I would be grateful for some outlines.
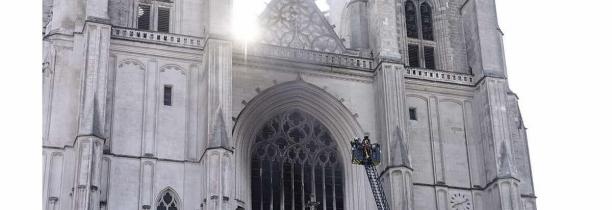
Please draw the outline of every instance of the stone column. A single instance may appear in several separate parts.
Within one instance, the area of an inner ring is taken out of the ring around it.
[[[476,0],[474,1],[469,1],[463,6],[461,10],[466,38],[469,64],[472,68],[473,73],[478,77],[487,76],[506,78],[506,72],[502,36],[503,35],[498,24],[495,4],[495,0]]]
[[[233,168],[233,151],[223,148],[213,148],[207,150],[204,156],[204,160],[202,164],[205,173],[203,179],[204,188],[203,210],[220,210],[235,209],[236,207],[233,194],[233,187],[232,183],[234,183]]]
[[[59,33],[71,35],[74,30],[74,26],[77,7],[75,6],[77,5],[76,1],[68,0],[53,0],[52,11],[50,19],[45,32],[46,35]]]
[[[412,169],[408,152],[405,127],[406,123],[405,119],[404,82],[404,67],[400,64],[382,63],[376,71],[377,110],[378,116],[378,128],[380,135],[378,141],[382,146],[382,183],[391,209],[402,209],[409,210],[413,208],[410,202],[412,199]]]
[[[367,0],[351,0],[348,4],[346,9],[350,15],[349,16],[349,25],[348,27],[350,31],[347,33],[350,35],[349,44],[350,48],[362,50],[370,49],[369,48],[368,20],[367,13]]]
[[[83,56],[81,60],[77,59],[76,65],[82,64],[81,97],[78,132],[74,146],[76,153],[72,210],[95,210],[100,209],[100,190],[103,148],[106,138],[105,128],[107,107],[107,95],[109,51],[111,27],[108,20],[108,15],[105,8],[94,11],[96,7],[107,7],[108,0],[88,0],[84,13],[86,14],[87,20],[84,25],[83,35],[75,36],[75,56]]]
[[[475,0],[466,3],[461,10],[466,36],[469,63],[476,77],[480,79],[474,99],[473,111],[476,117],[476,122],[479,122],[482,140],[484,165],[486,173],[485,195],[483,197],[487,209],[496,210],[518,210],[522,209],[519,185],[520,181],[517,174],[513,156],[511,138],[511,126],[508,107],[508,93],[510,92],[506,78],[506,72],[501,31],[498,25],[495,4],[495,0]]]
[[[405,105],[404,68],[401,62],[401,56],[399,52],[398,37],[396,19],[396,2],[392,0],[368,0],[369,30],[370,46],[373,50],[374,57],[377,62],[375,83],[377,107],[377,129],[380,135],[376,139],[382,146],[381,178],[387,199],[391,209],[401,209],[408,210],[412,209],[410,201],[412,200],[412,170],[407,146],[405,124]]]
[[[399,52],[398,37],[396,19],[396,13],[395,0],[371,0],[366,4],[368,5],[369,25],[369,33],[370,46],[373,51],[374,57],[380,60],[390,60],[399,61],[401,60],[401,56]]]
[[[208,139],[206,143],[203,160],[205,175],[205,190],[204,194],[206,202],[205,209],[228,209],[231,202],[230,187],[230,183],[233,183],[229,168],[233,161],[229,161],[233,158],[233,152],[231,138],[231,129],[232,125],[231,116],[231,93],[232,75],[231,77],[232,44],[230,41],[217,39],[209,39],[205,51],[205,60],[208,71]]]
[[[232,0],[227,0],[209,0],[208,22],[208,38],[204,51],[203,65],[207,81],[206,111],[207,117],[207,138],[205,142],[202,163],[204,173],[203,178],[203,210],[223,210],[236,208],[232,183],[235,183],[233,172],[233,152],[231,132],[232,124],[231,112],[232,98],[232,53],[233,49],[230,31],[231,27]]]
[[[490,172],[486,176],[487,184],[485,189],[488,194],[488,204],[487,209],[496,210],[521,210],[521,200],[519,186],[520,181],[518,177],[511,147],[510,126],[514,126],[509,119],[507,95],[508,91],[507,81],[503,79],[489,77],[485,77],[479,86],[475,96],[475,102],[480,105],[474,107],[474,111],[477,115],[480,123],[483,140],[484,162],[486,170]]]
[[[104,140],[95,136],[83,136],[78,138],[75,147],[77,151],[76,156],[75,179],[73,191],[73,210],[96,210],[100,209],[100,176],[102,156],[102,149],[104,145]]]

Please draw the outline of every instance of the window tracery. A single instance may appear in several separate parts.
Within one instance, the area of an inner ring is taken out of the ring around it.
[[[333,53],[339,54],[345,51],[341,41],[334,31],[332,27],[318,8],[314,1],[310,0],[279,0],[270,2],[267,6],[265,11],[261,14],[259,18],[261,33],[261,43],[298,49],[302,49]]]
[[[156,210],[179,210],[179,206],[178,197],[172,190],[166,189],[168,190],[163,191],[156,203]]]
[[[321,202],[317,209],[339,210],[344,209],[343,202],[343,172],[336,145],[327,128],[311,116],[298,110],[293,110],[282,114],[272,119],[265,124],[256,137],[251,156],[251,173],[252,209],[281,209],[281,205],[286,209],[304,209],[309,201]]]

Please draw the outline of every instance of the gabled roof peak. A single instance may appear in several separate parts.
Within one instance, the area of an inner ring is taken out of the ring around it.
[[[259,17],[259,22],[261,29],[260,41],[261,43],[293,48],[335,53],[340,54],[345,51],[345,47],[323,14],[316,5],[313,0],[272,0],[264,11]]]

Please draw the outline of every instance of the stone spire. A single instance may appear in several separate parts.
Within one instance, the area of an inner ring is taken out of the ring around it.
[[[499,164],[498,172],[499,176],[504,178],[513,177],[514,173],[513,174],[514,170],[513,169],[514,165],[512,162],[512,158],[508,147],[509,147],[507,143],[503,143],[500,150],[500,154],[499,161],[498,166]]]
[[[223,112],[220,108],[217,112],[216,119],[214,122],[212,134],[210,144],[207,146],[210,148],[224,148],[229,149],[229,140],[225,125],[224,117]]]
[[[393,146],[391,154],[389,154],[391,157],[391,162],[390,166],[405,166],[411,168],[411,164],[408,151],[405,145],[404,140],[402,137],[400,128],[396,126],[396,129],[394,133]]]

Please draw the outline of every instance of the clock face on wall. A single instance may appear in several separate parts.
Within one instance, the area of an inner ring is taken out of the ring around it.
[[[468,197],[465,194],[461,193],[455,193],[451,195],[450,200],[450,206],[452,210],[472,210],[472,204]]]

